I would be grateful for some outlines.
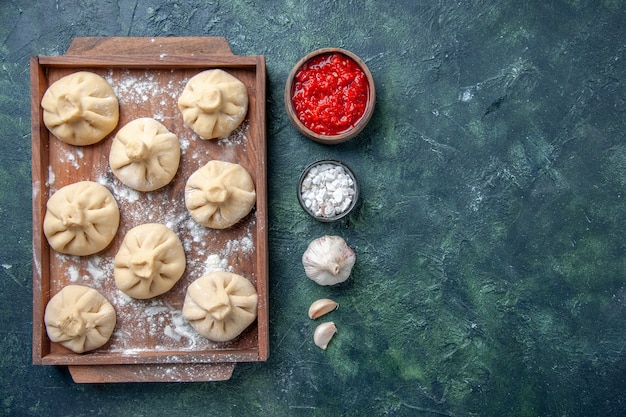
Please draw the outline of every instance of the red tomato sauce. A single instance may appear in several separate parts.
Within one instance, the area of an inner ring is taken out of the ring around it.
[[[299,120],[309,129],[316,133],[323,135],[335,135],[345,132],[354,127],[364,114],[368,103],[369,89],[367,77],[361,68],[354,60],[347,56],[339,53],[328,53],[313,58],[305,63],[295,75],[292,90],[292,101],[295,112]]]

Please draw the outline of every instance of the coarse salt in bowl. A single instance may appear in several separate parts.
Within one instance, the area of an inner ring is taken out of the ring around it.
[[[302,134],[319,143],[328,144],[336,144],[344,142],[354,137],[362,131],[372,117],[375,103],[375,87],[372,75],[365,63],[357,56],[351,52],[340,48],[322,48],[308,54],[297,63],[289,74],[284,91],[284,101],[289,119]]]
[[[333,159],[324,159],[312,163],[304,169],[298,182],[297,194],[299,203],[306,213],[320,222],[332,222],[345,217],[354,209],[359,197],[359,187],[353,171],[343,162]]]

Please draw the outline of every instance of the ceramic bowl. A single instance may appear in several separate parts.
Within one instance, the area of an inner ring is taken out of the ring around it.
[[[374,81],[370,71],[364,62],[357,56],[351,52],[340,48],[323,48],[312,52],[303,57],[293,68],[288,77],[285,88],[284,96],[284,100],[288,117],[299,132],[311,139],[319,143],[326,144],[337,144],[347,141],[360,133],[370,120],[374,110],[376,95]],[[368,96],[364,113],[352,127],[346,130],[336,134],[320,134],[308,128],[299,118],[294,108],[293,97],[294,81],[297,74],[307,62],[322,55],[334,53],[341,54],[355,62],[361,69],[366,77],[368,85]]]
[[[297,198],[303,210],[313,218],[321,222],[332,222],[344,218],[354,210],[358,202],[360,191],[358,181],[351,168],[341,161],[334,159],[322,159],[309,164],[300,175],[297,188]],[[310,186],[310,182],[319,182],[316,187]],[[341,195],[338,199],[335,194],[339,188]],[[332,178],[335,174],[339,178]],[[344,180],[348,180],[348,184],[346,185]]]

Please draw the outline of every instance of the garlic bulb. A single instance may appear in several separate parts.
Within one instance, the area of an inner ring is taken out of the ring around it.
[[[336,236],[330,236],[326,235],[316,239],[311,242],[302,257],[302,261],[307,277],[321,285],[334,285],[345,281],[349,277],[356,258],[354,251],[347,245],[343,238]]]

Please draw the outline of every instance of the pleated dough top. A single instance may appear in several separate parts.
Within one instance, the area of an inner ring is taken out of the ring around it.
[[[79,146],[91,145],[98,142],[114,130],[119,120],[119,102],[112,88],[104,78],[94,73],[84,71],[80,71],[61,78],[49,86],[44,95],[41,102],[44,124],[58,139],[69,144]]]

